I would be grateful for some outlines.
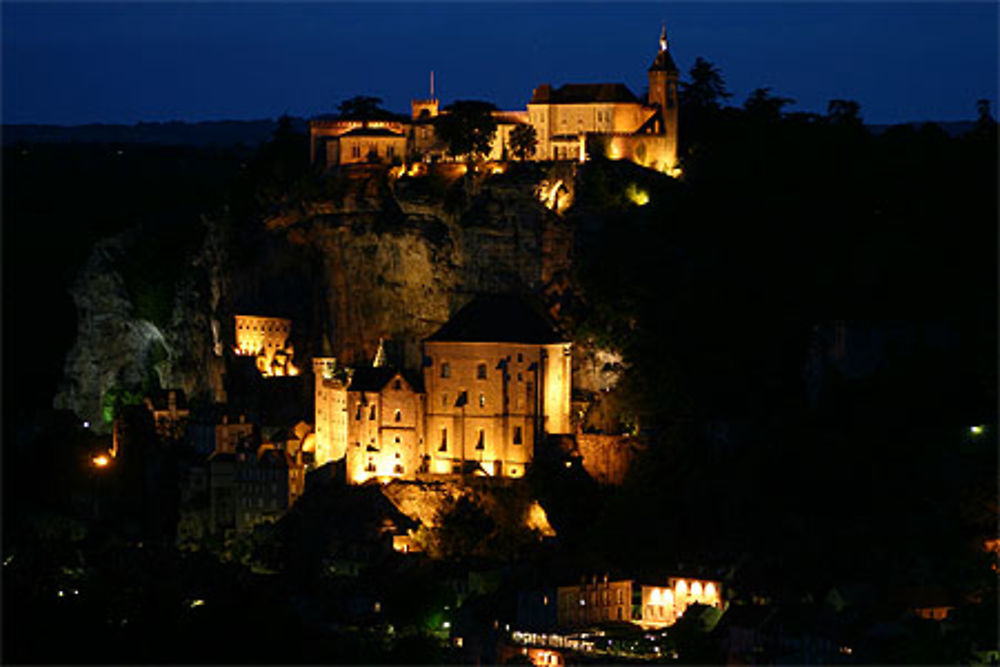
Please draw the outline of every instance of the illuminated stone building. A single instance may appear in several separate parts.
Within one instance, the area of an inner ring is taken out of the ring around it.
[[[594,577],[589,583],[585,581],[578,585],[559,587],[557,591],[557,624],[564,628],[593,625],[610,621],[633,621],[633,584],[632,580],[610,581],[606,575],[601,581]]]
[[[353,370],[349,380],[336,378],[332,358],[315,359],[316,387],[316,465],[346,456],[347,480],[359,484],[369,479],[414,479],[419,475],[474,475],[515,478],[522,477],[533,459],[536,443],[547,434],[570,434],[571,347],[544,318],[515,297],[494,296],[476,298],[424,342],[423,376],[413,376],[382,365]]]
[[[236,345],[233,351],[239,356],[249,356],[256,357],[256,367],[264,377],[298,375],[298,370],[292,362],[294,351],[288,340],[291,330],[291,320],[282,318],[241,315],[235,315],[235,337]]]
[[[680,618],[689,606],[696,603],[721,608],[723,604],[721,582],[671,576],[665,585],[640,585],[631,580],[611,581],[605,576],[601,581],[595,577],[578,585],[558,587],[557,592],[557,622],[560,627],[569,628],[593,625],[610,621],[626,621],[634,623],[645,629],[660,628],[672,625]]]
[[[457,313],[447,324],[425,341],[424,387],[427,393],[426,432],[428,471],[435,474],[472,473],[501,477],[522,477],[533,458],[535,445],[546,433],[570,433],[571,344],[559,337],[548,323],[516,297],[478,298]]]
[[[645,585],[641,586],[641,615],[639,623],[645,629],[669,626],[676,622],[689,606],[696,603],[714,607],[722,607],[722,588],[720,582],[700,579],[670,577],[665,586]]]
[[[336,359],[332,357],[315,357],[313,361],[315,384],[315,428],[313,442],[315,466],[321,466],[344,457],[347,446],[347,388],[350,378],[345,369],[338,368]]]
[[[556,88],[544,83],[535,89],[525,111],[496,111],[497,132],[486,159],[503,160],[508,156],[510,131],[521,124],[534,126],[538,142],[533,160],[568,160],[583,161],[598,153],[613,159],[627,159],[643,166],[667,173],[677,173],[677,89],[679,73],[670,53],[665,28],[660,36],[660,48],[648,71],[649,91],[647,99],[642,102],[622,83],[569,84]],[[433,121],[442,111],[434,95],[432,78],[430,99],[412,100],[410,118],[379,110],[366,118],[322,116],[310,121],[310,160],[327,166],[364,162],[390,162],[397,157],[404,160],[441,158],[445,148],[435,135]]]
[[[349,483],[357,484],[374,477],[384,482],[393,479],[413,479],[420,464],[423,447],[423,394],[415,378],[407,378],[399,371],[383,366],[355,369],[346,396],[348,412],[347,427],[346,474]]]

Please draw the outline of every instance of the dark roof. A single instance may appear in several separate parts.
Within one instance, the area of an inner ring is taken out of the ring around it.
[[[339,136],[386,136],[403,138],[405,135],[401,133],[394,132],[385,128],[373,128],[364,127],[352,129]]]
[[[361,367],[354,370],[348,390],[351,391],[361,391],[376,392],[381,390],[397,372],[395,369],[388,367]]]
[[[520,297],[511,295],[491,295],[477,297],[461,309],[435,333],[425,340],[430,342],[443,341],[466,342],[509,342],[533,344],[547,344],[567,341],[566,337],[559,334],[547,316],[537,308],[530,305]]]
[[[550,85],[545,84],[536,88],[530,103],[568,104],[602,102],[625,102],[638,103],[639,101],[623,83],[603,83],[601,84],[567,84],[557,89],[553,90]]]
[[[398,114],[384,109],[376,109],[371,112],[366,114],[323,114],[313,117],[311,121],[321,122],[354,121],[386,121],[409,122],[411,118],[407,115]]]
[[[648,71],[659,71],[678,72],[678,69],[668,50],[665,49],[660,51],[650,67]]]
[[[390,380],[398,374],[405,380],[416,393],[423,393],[423,385],[419,374],[403,371],[387,366],[381,367],[361,367],[354,370],[348,390],[353,391],[376,392],[380,391],[388,384]]]

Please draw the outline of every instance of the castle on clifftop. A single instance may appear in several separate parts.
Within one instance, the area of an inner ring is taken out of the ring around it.
[[[649,91],[647,101],[640,101],[623,83],[566,84],[557,89],[546,83],[535,88],[526,111],[494,111],[497,128],[487,160],[504,160],[509,153],[510,132],[519,125],[532,125],[538,141],[533,160],[585,161],[596,155],[629,160],[639,165],[671,174],[677,174],[678,127],[677,100],[678,70],[670,54],[665,27],[659,39],[659,50],[648,70]],[[433,83],[430,99],[412,100],[410,117],[385,112],[373,113],[364,117],[320,116],[310,121],[310,158],[312,163],[328,167],[351,163],[433,160],[444,158],[445,146],[436,135],[434,120],[447,112],[433,95]]]

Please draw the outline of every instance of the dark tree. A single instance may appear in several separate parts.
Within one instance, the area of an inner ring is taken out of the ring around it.
[[[512,152],[515,157],[520,160],[524,160],[534,155],[536,151],[537,143],[537,135],[534,127],[529,124],[522,124],[514,128],[510,134],[510,143]]]
[[[831,123],[839,125],[860,125],[862,121],[860,114],[860,105],[856,102],[851,100],[833,99],[828,102],[827,118]]]
[[[371,116],[381,111],[380,106],[383,100],[380,98],[372,96],[355,96],[341,102],[337,108],[341,116],[351,118]]]
[[[464,156],[471,160],[478,154],[487,154],[496,132],[497,125],[492,113],[496,108],[492,103],[472,100],[459,100],[444,109],[445,113],[440,114],[435,121],[435,128],[439,137],[447,144],[449,154],[456,157]]]
[[[795,100],[788,98],[771,95],[771,89],[767,87],[754,89],[748,97],[744,104],[744,110],[751,116],[764,120],[780,120],[783,107],[790,104],[794,104]]]
[[[976,101],[977,112],[976,131],[980,133],[987,133],[995,130],[997,124],[992,114],[991,109],[990,100],[986,99],[981,99]]]
[[[718,68],[705,59],[698,57],[694,65],[689,72],[690,82],[681,82],[679,95],[681,104],[694,109],[718,109],[723,101],[731,97],[730,93],[726,90],[724,81]]]

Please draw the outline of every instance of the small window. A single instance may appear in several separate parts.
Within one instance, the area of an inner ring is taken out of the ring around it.
[[[448,398],[448,394],[443,392],[442,397],[442,407],[449,407]]]
[[[477,366],[477,379],[487,379],[487,365],[484,363],[479,363]]]
[[[513,444],[522,444],[522,427],[519,426],[515,426],[514,429]]]
[[[523,381],[523,374],[520,372],[518,372],[517,375],[517,381],[519,382]]]
[[[402,388],[401,381],[397,378],[394,383],[394,389],[397,390],[401,390]]]
[[[399,436],[396,436],[394,439],[394,443],[397,445],[399,445],[401,441]],[[396,455],[397,459],[399,457],[399,453],[397,451]]]
[[[478,435],[478,439],[477,444],[475,448],[477,450],[485,450],[485,432],[483,429],[479,429]]]
[[[356,420],[361,420],[362,416],[362,407],[360,403],[357,404],[356,413]]]
[[[446,378],[450,377],[450,364],[447,362],[441,362],[441,377]]]
[[[479,396],[479,403],[480,407],[485,407],[486,403],[486,395],[481,393]]]
[[[447,428],[441,428],[441,444],[438,451],[441,452],[447,452]]]
[[[397,409],[394,414],[394,421],[397,422],[401,422],[402,415],[401,410]]]
[[[376,407],[377,406],[374,405],[370,406],[369,416],[369,420],[375,420],[376,418]]]
[[[517,359],[518,363],[522,363],[523,361],[523,357],[522,353],[518,353],[517,355]]]

